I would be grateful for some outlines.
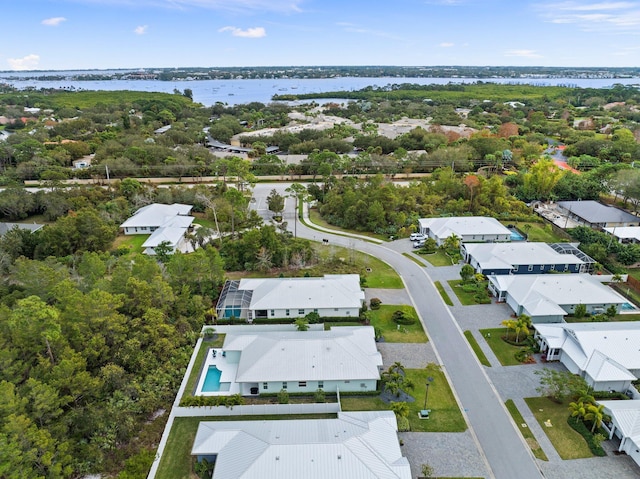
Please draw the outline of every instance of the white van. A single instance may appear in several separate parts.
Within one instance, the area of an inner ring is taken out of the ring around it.
[[[424,234],[420,233],[412,233],[409,238],[412,241],[422,241],[426,239],[426,237]]]

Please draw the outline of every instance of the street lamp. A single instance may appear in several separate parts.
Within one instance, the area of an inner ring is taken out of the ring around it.
[[[423,409],[426,410],[428,396],[428,392],[430,384],[433,382],[434,378],[433,377],[429,377],[427,378],[426,387],[425,398],[424,405]]]

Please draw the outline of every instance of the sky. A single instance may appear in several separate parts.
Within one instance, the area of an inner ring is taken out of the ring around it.
[[[329,65],[419,65],[625,67],[640,66],[640,1],[590,0],[567,1],[527,0],[3,0],[0,10],[0,29],[4,38],[0,52],[0,70],[63,70],[86,69]]]

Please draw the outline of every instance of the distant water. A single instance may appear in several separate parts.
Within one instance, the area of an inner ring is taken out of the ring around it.
[[[487,82],[552,86],[556,85],[599,88],[605,88],[617,83],[625,85],[640,85],[640,78],[622,79],[528,78],[517,79],[433,78],[412,78],[382,77],[378,78],[346,77],[319,79],[256,79],[222,80],[172,81],[146,80],[61,81],[24,80],[25,73],[18,72],[0,73],[0,82],[6,82],[21,90],[28,87],[41,88],[55,88],[73,90],[126,90],[173,93],[174,89],[182,91],[186,88],[192,89],[194,101],[210,106],[218,102],[231,105],[255,102],[269,103],[275,94],[318,93],[322,92],[358,90],[369,86],[383,87],[390,84],[410,83],[423,85],[434,84]],[[62,72],[38,72],[42,75],[60,74]]]

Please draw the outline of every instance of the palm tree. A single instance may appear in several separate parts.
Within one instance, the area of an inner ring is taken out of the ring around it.
[[[517,322],[515,319],[506,319],[501,322],[501,325],[508,329],[507,334],[508,335],[509,330],[515,330]]]
[[[410,408],[406,402],[397,402],[393,401],[389,404],[391,405],[391,410],[395,413],[397,417],[408,417],[410,412]]]
[[[519,333],[524,333],[527,337],[530,332],[529,328],[531,325],[531,318],[527,315],[520,315],[515,322],[514,329],[516,333],[516,342],[519,342]]]
[[[575,402],[571,402],[568,407],[571,413],[571,417],[574,417],[578,419],[583,419],[585,415],[587,412],[586,408],[583,402],[581,401],[577,401]]]
[[[597,405],[592,404],[587,406],[587,411],[584,417],[584,421],[591,421],[593,424],[591,430],[592,434],[601,425],[605,416],[604,411],[604,405],[601,404]]]

